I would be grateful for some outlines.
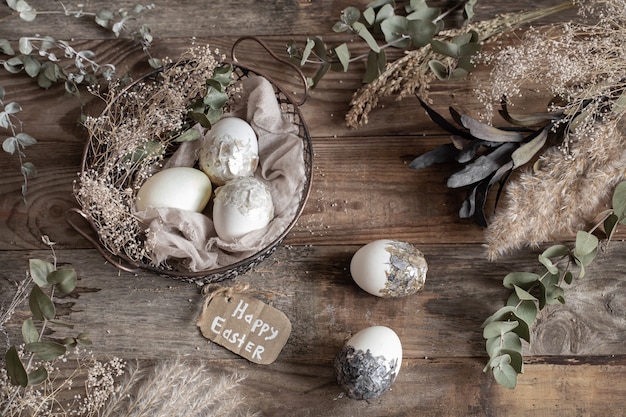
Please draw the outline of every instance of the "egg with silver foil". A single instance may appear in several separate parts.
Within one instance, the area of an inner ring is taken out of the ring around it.
[[[240,177],[245,177],[253,175],[259,163],[257,135],[249,123],[240,118],[234,117],[224,117],[215,123],[203,138],[198,156],[200,169],[204,171],[215,186],[223,185],[229,180]]]
[[[217,236],[226,242],[234,242],[251,232],[261,229],[267,226],[274,217],[274,206],[269,186],[262,180],[256,177],[240,177],[229,181],[224,185],[215,190],[213,209],[213,222]]]
[[[353,279],[360,288],[373,295],[386,298],[396,298],[413,294],[422,289],[425,283],[428,266],[425,258],[421,251],[411,244],[406,242],[390,239],[381,239],[370,242],[358,249],[351,259],[350,272]]]
[[[349,339],[335,358],[334,363],[335,376],[340,387],[345,390],[348,397],[357,400],[367,400],[374,399],[390,389],[399,372],[402,362],[402,344],[397,334],[391,328],[384,326],[372,326],[361,330]]]

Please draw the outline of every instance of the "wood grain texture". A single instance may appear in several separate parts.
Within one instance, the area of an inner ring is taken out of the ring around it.
[[[239,279],[274,296],[267,301],[286,314],[293,326],[289,341],[274,365],[255,365],[202,338],[195,324],[204,297],[197,286],[146,272],[134,275],[117,271],[65,222],[66,210],[77,205],[71,193],[87,138],[77,121],[82,112],[98,115],[103,103],[86,93],[78,100],[62,96],[61,86],[42,91],[28,76],[0,73],[0,84],[8,91],[4,101],[19,101],[24,129],[40,143],[25,150],[26,159],[36,165],[40,174],[29,182],[28,199],[22,200],[17,158],[0,151],[0,307],[10,302],[16,282],[25,278],[29,258],[52,259],[40,238],[45,233],[55,242],[60,267],[75,267],[79,278],[77,291],[56,301],[59,316],[90,332],[94,353],[102,357],[115,355],[148,367],[175,356],[206,365],[217,374],[236,370],[246,375],[244,386],[248,405],[266,416],[489,416],[624,416],[626,385],[626,287],[623,276],[626,265],[626,244],[624,231],[594,262],[583,279],[566,288],[566,303],[542,310],[532,331],[532,345],[524,344],[525,370],[514,391],[504,389],[482,370],[487,359],[480,325],[509,296],[501,281],[508,271],[536,271],[538,251],[526,249],[493,263],[485,260],[483,230],[456,215],[465,191],[446,189],[445,180],[459,167],[449,164],[413,172],[407,165],[416,156],[450,140],[447,134],[428,119],[415,98],[386,98],[370,116],[369,123],[357,129],[347,128],[343,119],[354,91],[361,86],[362,68],[356,63],[347,73],[329,73],[301,107],[314,144],[313,185],[306,209],[284,242],[272,256]],[[290,39],[303,43],[309,35],[322,35],[329,44],[347,41],[345,36],[331,32],[332,25],[346,5],[365,6],[370,0],[182,1],[156,0],[156,8],[143,16],[156,37],[151,53],[157,57],[179,57],[193,43],[211,45],[230,57],[230,48],[241,35],[258,35],[283,58]],[[349,400],[334,381],[332,361],[344,342],[358,330],[374,324],[391,326],[403,341],[402,369],[390,392],[368,403]],[[412,296],[394,300],[376,298],[361,291],[350,278],[349,261],[359,246],[378,238],[396,238],[416,244],[428,258],[429,270],[425,290]],[[120,74],[141,75],[147,71],[146,56],[135,42],[119,38],[85,21],[57,15],[38,16],[38,32],[71,40],[76,49],[94,51],[100,62],[114,63]],[[305,92],[294,71],[277,62],[253,42],[242,42],[237,51],[241,64],[260,71],[299,100]],[[431,91],[434,108],[445,115],[450,105],[476,115],[481,109],[472,92],[488,75],[487,68],[481,68],[462,82],[433,84]],[[558,0],[483,1],[476,6],[477,20],[508,12],[557,4]],[[32,33],[29,25],[19,23],[4,4],[0,6],[0,37],[14,40]],[[10,342],[19,342],[21,324],[29,309],[21,305],[5,328]],[[137,2],[93,0],[84,2],[88,9],[130,7]],[[516,104],[516,110],[542,108],[544,100],[536,94]],[[28,0],[39,10],[58,9],[58,2]],[[541,24],[566,20],[576,13],[572,10],[541,20]],[[68,331],[52,327],[46,337],[61,338]],[[502,46],[519,41],[520,32],[502,40]],[[428,4],[448,7],[454,2],[434,0]],[[351,40],[356,55],[368,49]],[[448,18],[449,23],[459,22],[459,10]],[[400,57],[403,51],[390,51],[391,57]],[[0,347],[6,343],[0,331]]]

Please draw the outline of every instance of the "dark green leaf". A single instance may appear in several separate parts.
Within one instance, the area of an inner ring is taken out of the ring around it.
[[[207,129],[211,128],[211,123],[207,117],[204,113],[194,112],[189,112],[188,115],[193,121],[197,122],[203,127],[207,128]]]
[[[433,23],[429,21],[423,20],[409,20],[407,26],[407,33],[404,35],[407,35],[411,41],[412,47],[416,48],[420,48],[425,46],[429,44],[435,35],[437,30],[437,26]]]
[[[563,275],[563,279],[568,285],[572,283],[573,277],[572,273],[569,271],[568,271]]]
[[[611,240],[618,224],[619,222],[619,218],[615,214],[611,214],[604,220],[603,224],[606,235],[608,240]]]
[[[35,326],[32,318],[27,318],[24,322],[22,326],[22,335],[24,343],[28,344],[29,343],[35,342],[39,340],[39,335],[38,331]]]
[[[76,339],[79,344],[84,345],[90,345],[93,343],[92,342],[87,333],[80,333],[77,337]]]
[[[62,355],[66,352],[66,347],[60,343],[49,341],[38,342],[30,343],[26,345],[26,349],[33,353],[37,357],[41,360],[46,361],[50,361],[55,359]]]
[[[368,83],[373,81],[384,71],[386,64],[386,52],[382,49],[377,53],[370,50],[367,61],[366,72],[364,76],[363,82]]]
[[[28,376],[28,386],[34,386],[40,384],[45,381],[48,377],[48,373],[45,367],[45,366],[42,365],[35,370],[29,373]]]
[[[34,282],[42,288],[47,288],[49,285],[48,280],[48,276],[54,269],[54,265],[47,261],[44,261],[40,259],[29,259],[28,263],[30,274]]]
[[[228,86],[233,83],[232,73],[234,68],[232,64],[225,64],[215,68],[213,74],[211,78],[212,79],[219,82],[224,87]]]
[[[342,43],[334,49],[334,51],[336,55],[340,62],[344,72],[346,72],[348,69],[350,58],[350,52],[346,43]]]
[[[616,216],[617,216],[620,223],[624,223],[626,219],[626,180],[618,184],[615,189],[613,194],[612,201],[612,207]]]
[[[57,325],[72,329],[74,326],[72,323],[58,319],[52,319],[48,321],[53,324]]]
[[[372,51],[376,52],[380,52],[380,48],[372,34],[368,30],[365,25],[359,22],[355,22],[353,25],[353,29],[355,30],[359,37],[361,37],[367,44]]]
[[[12,385],[24,387],[28,386],[28,375],[19,357],[17,350],[15,346],[11,346],[5,355],[5,368],[10,381]]]
[[[56,313],[54,305],[50,298],[41,289],[38,285],[34,285],[32,289],[29,296],[29,306],[33,316],[41,320],[49,320],[54,318]]]
[[[445,80],[448,79],[448,68],[444,64],[437,60],[432,59],[428,63],[429,67],[436,77],[441,80]]]
[[[209,88],[206,94],[203,99],[204,104],[208,106],[209,108],[214,109],[221,109],[228,100],[228,93],[220,91],[214,88]]]
[[[196,129],[191,128],[187,130],[177,137],[174,141],[177,142],[188,142],[198,140],[200,137],[200,132]]]
[[[64,294],[68,294],[72,292],[75,288],[77,280],[76,271],[73,269],[58,269],[58,270],[51,272],[48,277],[48,282],[52,285],[56,285],[59,290]]]

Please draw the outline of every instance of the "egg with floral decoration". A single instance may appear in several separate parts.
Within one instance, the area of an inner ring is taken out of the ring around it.
[[[191,211],[199,212],[203,211],[211,197],[212,189],[212,185],[207,175],[201,171],[197,169],[189,167],[173,167],[161,170],[150,177],[145,181],[138,191],[135,200],[135,204],[137,211],[143,211],[150,207],[157,208],[174,208]]]
[[[402,363],[402,345],[400,339],[394,330],[385,326],[372,326],[361,330],[350,338],[336,356],[334,362],[335,375],[338,383],[350,398],[357,400],[367,400],[374,399],[390,389],[398,374]]]
[[[358,249],[351,259],[350,272],[353,279],[360,288],[373,295],[386,298],[396,298],[413,294],[422,289],[425,283],[428,266],[425,258],[421,251],[409,243],[392,239],[381,239],[370,242]]]
[[[245,177],[253,175],[259,163],[257,136],[251,125],[241,118],[233,117],[224,117],[215,123],[203,138],[198,156],[200,169],[204,171],[215,186],[223,185],[229,180],[240,177]]]
[[[274,217],[274,206],[268,183],[256,177],[240,177],[229,181],[224,185],[216,189],[213,205],[213,221],[217,236],[226,242],[234,242],[249,233],[266,227]]]

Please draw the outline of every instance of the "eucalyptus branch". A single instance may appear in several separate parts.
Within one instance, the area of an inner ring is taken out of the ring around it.
[[[576,265],[578,269],[577,278],[584,278],[586,269],[596,257],[599,247],[600,241],[593,233],[602,227],[608,245],[618,224],[626,224],[626,180],[616,186],[612,199],[612,209],[605,211],[600,221],[588,231],[579,231],[576,237],[575,246],[571,249],[561,244],[553,245],[542,252],[538,259],[543,268],[539,274],[526,272],[513,272],[506,275],[503,280],[503,285],[512,291],[505,305],[483,322],[483,336],[486,340],[486,350],[489,356],[489,360],[483,371],[491,370],[497,382],[505,387],[513,389],[517,383],[517,375],[523,372],[522,339],[530,344],[530,328],[534,323],[539,310],[543,310],[547,305],[565,303],[563,284],[572,284],[574,275],[569,266]],[[559,267],[565,260],[566,266]]]

